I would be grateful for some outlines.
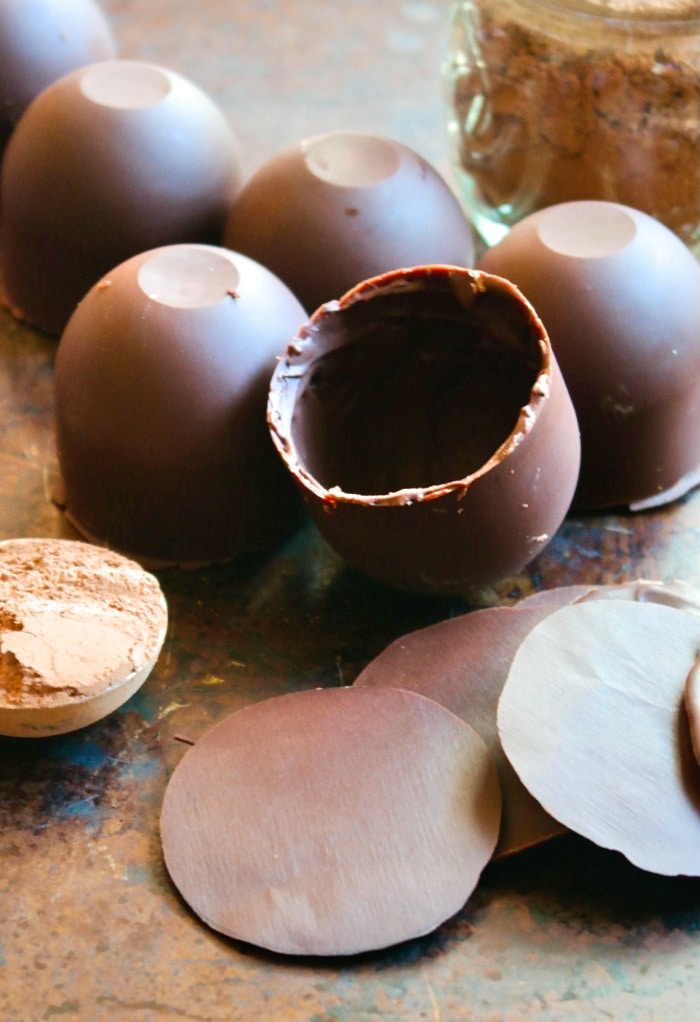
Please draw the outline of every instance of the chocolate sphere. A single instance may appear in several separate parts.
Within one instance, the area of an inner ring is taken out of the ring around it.
[[[322,534],[349,562],[380,581],[412,592],[459,594],[494,584],[521,568],[543,548],[563,521],[577,482],[580,448],[574,411],[541,320],[514,286],[498,277],[456,267],[436,266],[400,270],[363,282],[339,300],[320,307],[290,346],[273,375],[267,417],[277,449],[296,481]]]
[[[0,0],[0,154],[15,124],[32,100],[45,88],[66,73],[90,63],[116,57],[116,45],[111,29],[100,7],[91,0]]]
[[[263,549],[290,533],[297,523],[300,501],[271,444],[265,421],[266,394],[276,358],[306,315],[290,291],[265,268],[245,257],[211,246],[186,244],[165,247],[138,255],[120,265],[90,290],[72,315],[58,346],[55,371],[56,425],[62,489],[56,498],[81,534],[151,566],[175,564],[193,566],[232,558],[241,553]]]
[[[256,172],[244,187],[229,215],[223,243],[260,261],[285,281],[309,311],[340,295],[364,279],[400,267],[429,263],[471,264],[474,254],[471,228],[451,190],[436,170],[414,151],[398,142],[361,133],[335,132],[305,140],[281,152]]]
[[[538,212],[517,224],[503,241],[483,255],[479,267],[512,280],[533,304],[545,324],[575,406],[581,428],[582,460],[576,503],[590,508],[628,504],[633,510],[659,505],[682,495],[700,481],[700,267],[684,244],[667,228],[648,215],[618,204],[596,201],[564,203]]]
[[[237,141],[221,110],[196,86],[176,73],[155,65],[133,61],[105,61],[72,72],[42,91],[23,115],[8,144],[2,169],[0,215],[5,303],[19,317],[55,335],[60,333],[79,300],[104,273],[132,255],[166,244],[185,242],[218,243],[225,217],[242,181]]]

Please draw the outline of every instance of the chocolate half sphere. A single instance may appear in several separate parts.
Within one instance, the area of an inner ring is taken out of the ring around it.
[[[265,268],[243,256],[207,245],[168,246],[132,257],[100,281],[78,305],[58,345],[55,372],[56,429],[62,489],[56,496],[73,525],[85,536],[154,567],[171,564],[196,565],[233,558],[240,553],[263,549],[290,533],[298,521],[299,499],[272,446],[264,418],[268,386],[277,356],[306,314],[287,288]]]
[[[230,212],[223,243],[260,261],[284,280],[309,311],[338,296],[366,278],[401,267],[430,263],[472,264],[474,253],[471,229],[453,193],[437,171],[412,149],[392,140],[360,133],[334,132],[305,140],[283,151],[259,169],[246,184]]]
[[[46,87],[66,73],[90,63],[116,57],[116,44],[109,25],[100,7],[91,0],[0,0],[0,154],[14,126],[31,101]]]
[[[170,70],[136,61],[107,61],[88,66],[61,78],[42,92],[23,115],[8,144],[2,169],[0,218],[5,302],[16,316],[58,335],[81,298],[104,273],[130,256],[162,245],[185,242],[218,243],[226,216],[242,180],[236,139],[222,112],[198,87]]]
[[[524,566],[547,544],[566,514],[578,477],[580,446],[575,414],[545,331],[533,308],[509,282],[490,275],[444,265],[398,270],[362,283],[339,300],[320,307],[290,346],[273,375],[267,417],[275,443],[327,541],[352,564],[384,583],[414,592],[460,594],[498,582]]]
[[[479,267],[512,280],[535,306],[546,327],[573,400],[581,427],[582,461],[579,485],[575,500],[580,506],[599,507],[627,504],[634,510],[659,505],[683,495],[700,481],[700,267],[684,244],[667,228],[648,215],[618,204],[592,200],[557,205],[531,215],[513,228],[507,238],[483,255]]]

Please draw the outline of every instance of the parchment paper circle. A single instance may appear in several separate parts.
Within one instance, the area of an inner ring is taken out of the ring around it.
[[[694,760],[683,699],[685,682],[700,652],[700,617],[656,602],[596,599],[556,609],[531,631],[517,651],[498,705],[498,727],[503,748],[524,784],[550,814],[566,826],[602,846],[618,850],[637,866],[663,875],[700,874],[700,773]]]

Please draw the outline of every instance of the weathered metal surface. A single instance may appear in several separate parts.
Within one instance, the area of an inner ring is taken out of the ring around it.
[[[556,1022],[637,1021],[694,1017],[700,990],[700,881],[653,877],[573,836],[491,866],[465,910],[432,936],[358,960],[290,961],[238,945],[209,931],[186,909],[164,873],[158,837],[159,807],[168,776],[191,741],[227,713],[256,699],[294,689],[351,682],[367,661],[397,635],[468,608],[461,601],[412,598],[380,588],[344,567],[309,525],[279,550],[243,563],[195,573],[165,572],[160,576],[170,605],[170,627],[160,662],[144,687],[119,713],[77,734],[43,740],[0,739],[0,1022],[42,1022],[46,1019],[239,1022],[462,1022]],[[193,77],[216,95],[239,127],[248,170],[297,137],[335,127],[368,128],[412,144],[444,169],[445,149],[438,71],[447,24],[442,4],[357,1],[351,4],[261,2],[189,4],[111,0],[106,5],[126,55],[155,59]],[[607,515],[571,519],[529,571],[481,597],[484,603],[505,602],[534,589],[563,583],[678,577],[700,584],[700,492],[672,507],[639,516]],[[52,343],[0,314],[0,536],[71,534],[48,498],[55,468],[52,429]]]

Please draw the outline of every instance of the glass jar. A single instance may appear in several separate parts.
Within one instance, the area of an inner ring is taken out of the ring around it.
[[[675,231],[696,253],[700,253],[700,6],[696,0],[457,0],[453,5],[450,55],[443,68],[449,103],[454,164],[464,204],[485,244],[492,245],[502,238],[515,222],[537,209],[564,201],[593,198],[620,202],[649,213]]]

